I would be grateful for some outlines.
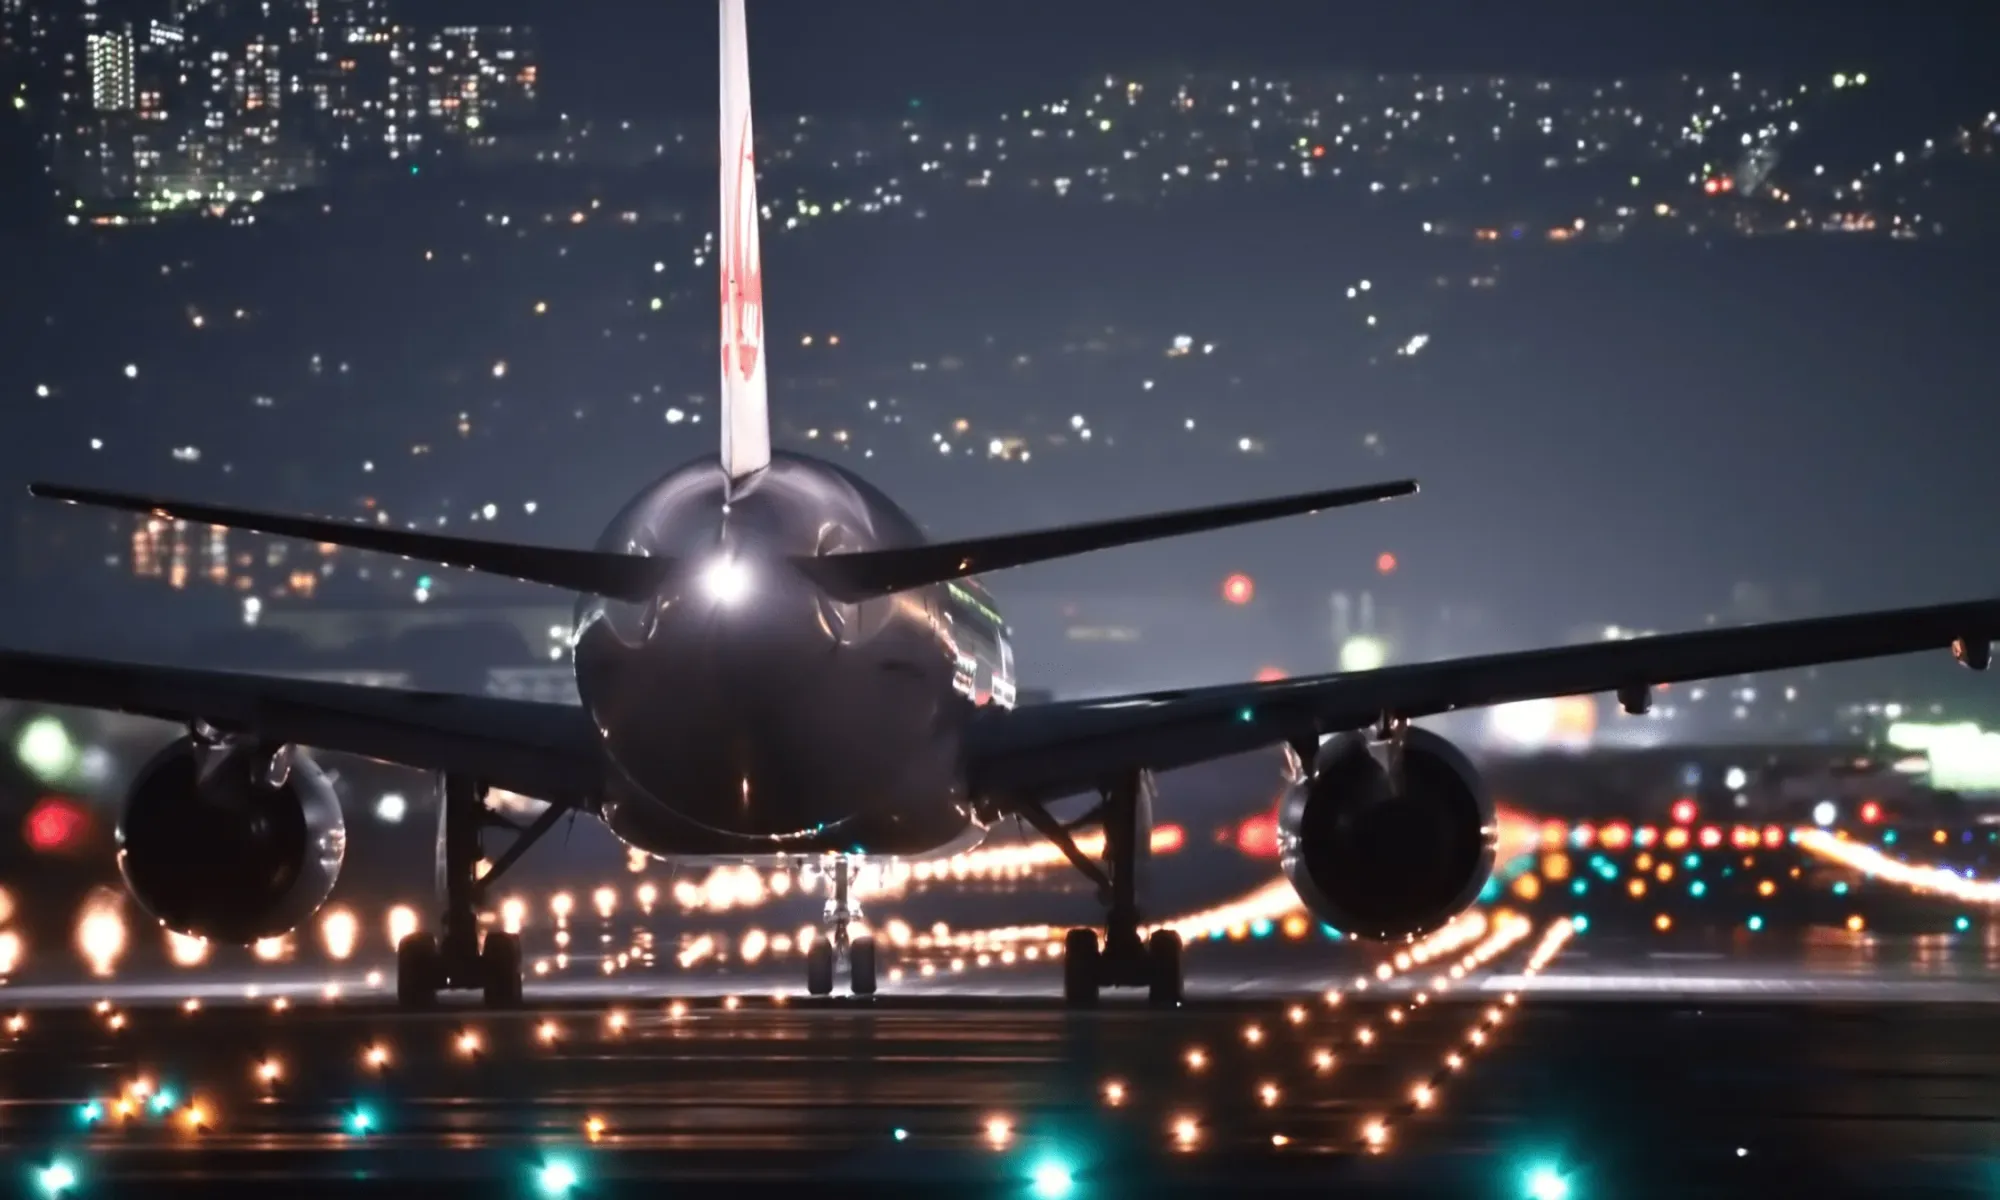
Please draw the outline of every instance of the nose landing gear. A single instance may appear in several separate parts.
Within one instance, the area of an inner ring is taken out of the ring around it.
[[[845,959],[848,968],[850,992],[859,997],[873,996],[877,991],[876,944],[872,935],[850,936],[850,926],[861,918],[860,906],[851,897],[853,861],[849,855],[835,857],[831,872],[831,893],[823,913],[824,936],[814,940],[807,952],[807,991],[812,996],[827,996],[833,992],[836,959]]]

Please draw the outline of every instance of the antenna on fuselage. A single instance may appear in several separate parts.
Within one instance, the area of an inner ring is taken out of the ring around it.
[[[759,208],[757,199],[744,0],[720,0],[720,189],[719,266],[721,281],[721,324],[720,461],[732,485],[767,467],[771,457],[759,240]]]

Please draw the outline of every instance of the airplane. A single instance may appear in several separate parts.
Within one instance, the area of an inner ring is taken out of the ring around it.
[[[441,920],[396,946],[398,1002],[427,1008],[446,990],[478,990],[490,1007],[522,1001],[520,939],[479,925],[492,885],[566,813],[593,816],[635,849],[675,862],[823,863],[831,894],[805,960],[808,993],[830,995],[840,965],[855,996],[877,993],[877,953],[853,899],[853,871],[871,858],[941,856],[969,849],[998,821],[1017,817],[1046,837],[1098,888],[1105,928],[1070,930],[1062,954],[1064,1000],[1091,1006],[1106,987],[1143,987],[1154,1004],[1183,1001],[1183,946],[1173,930],[1146,926],[1139,899],[1156,772],[1260,748],[1283,747],[1291,774],[1279,818],[1280,867],[1316,919],[1355,936],[1407,940],[1442,925],[1474,900],[1494,868],[1494,804],[1476,769],[1450,741],[1412,722],[1461,707],[1610,691],[1628,713],[1646,713],[1656,685],[1945,648],[1975,671],[1990,667],[2000,599],[1845,615],[1294,678],[1014,707],[1014,663],[1004,624],[974,575],[1127,544],[1413,494],[1412,480],[1049,529],[928,543],[913,518],[860,477],[832,462],[772,449],[768,413],[755,171],[743,0],[721,0],[721,446],[640,490],[588,551],[480,540],[51,484],[30,485],[33,496],[381,552],[578,592],[571,644],[581,707],[0,650],[0,696],[145,714],[185,726],[138,774],[119,813],[117,864],[132,897],[168,930],[242,943],[290,931],[324,904],[342,865],[346,833],[339,804],[307,746],[433,771],[442,795],[435,853]],[[525,826],[502,819],[488,801],[494,788],[546,801],[545,813]],[[1052,816],[1051,800],[1094,792],[1099,803],[1074,821]],[[1095,825],[1105,835],[1101,857],[1085,856],[1073,835]],[[488,863],[483,834],[497,825],[517,836]]]

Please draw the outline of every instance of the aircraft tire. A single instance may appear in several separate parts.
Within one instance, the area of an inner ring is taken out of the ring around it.
[[[807,991],[810,996],[829,996],[833,989],[834,963],[834,951],[831,942],[823,937],[813,941],[806,954]]]
[[[849,955],[850,989],[852,994],[859,997],[873,996],[877,990],[877,960],[875,939],[869,935],[854,939],[850,946]]]
[[[1063,970],[1064,1001],[1068,1007],[1087,1007],[1095,1005],[1099,997],[1101,952],[1098,936],[1093,929],[1072,929],[1065,935]]]

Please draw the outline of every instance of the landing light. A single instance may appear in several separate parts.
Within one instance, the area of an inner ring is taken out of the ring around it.
[[[731,558],[719,558],[705,568],[701,578],[703,588],[712,599],[722,604],[734,604],[743,598],[749,590],[749,570],[743,563]]]

